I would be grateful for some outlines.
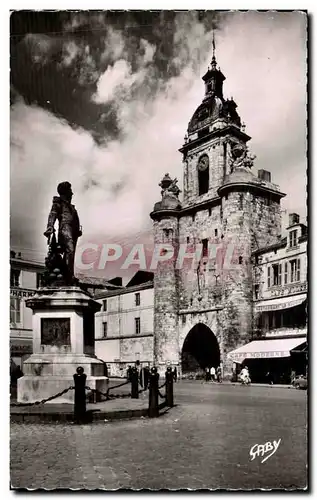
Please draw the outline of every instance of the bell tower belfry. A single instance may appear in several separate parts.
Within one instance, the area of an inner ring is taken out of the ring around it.
[[[202,78],[205,88],[205,94],[203,100],[194,113],[188,125],[185,142],[180,150],[183,154],[184,176],[184,203],[199,199],[203,200],[217,196],[218,189],[229,172],[229,161],[228,157],[230,146],[238,144],[245,147],[247,142],[251,139],[244,131],[244,127],[236,110],[237,105],[233,99],[225,99],[223,95],[223,83],[226,79],[217,64],[214,50],[210,66]]]
[[[180,190],[167,174],[161,182],[162,200],[155,205],[150,217],[154,220],[154,239],[156,244],[165,244],[174,257],[158,264],[154,279],[154,359],[160,371],[165,370],[166,364],[178,365],[181,372],[191,363],[203,369],[207,362],[205,354],[199,355],[199,345],[206,353],[210,347],[211,358],[217,344],[224,375],[229,377],[232,369],[228,355],[230,351],[248,342],[252,336],[253,318],[253,290],[251,254],[253,250],[276,242],[281,232],[281,215],[280,200],[285,195],[271,180],[271,173],[261,169],[256,176],[252,171],[255,157],[249,154],[247,144],[251,138],[246,132],[237,111],[237,105],[233,99],[225,99],[223,92],[224,75],[217,64],[214,49],[212,59],[207,71],[202,78],[204,83],[204,96],[189,122],[183,145],[179,150],[183,157],[183,200],[178,199]],[[188,352],[189,344],[194,352]],[[208,347],[208,336],[212,338]],[[191,341],[185,342],[190,334]]]

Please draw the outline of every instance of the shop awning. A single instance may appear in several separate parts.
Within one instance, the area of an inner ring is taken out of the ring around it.
[[[307,353],[308,351],[308,346],[307,342],[304,342],[304,343],[298,346],[297,346],[291,350],[291,353]]]
[[[299,305],[303,303],[307,298],[307,294],[301,294],[291,297],[281,297],[268,300],[263,300],[258,302],[254,304],[255,310],[257,312],[261,312],[279,310],[291,308]]]
[[[289,357],[291,350],[305,343],[303,338],[291,338],[287,339],[281,339],[259,340],[253,341],[237,349],[230,352],[227,356],[234,362],[241,363],[245,359],[270,358],[274,358]]]

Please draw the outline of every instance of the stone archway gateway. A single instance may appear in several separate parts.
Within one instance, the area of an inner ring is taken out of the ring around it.
[[[218,342],[215,336],[208,326],[202,323],[198,323],[190,330],[185,339],[182,350],[182,372],[185,373],[203,370],[207,367],[218,367],[220,364],[220,351]]]

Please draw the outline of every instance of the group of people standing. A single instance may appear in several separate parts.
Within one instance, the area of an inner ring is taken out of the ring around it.
[[[206,367],[205,370],[205,377],[207,383],[209,381],[216,382],[216,381],[220,383],[222,382],[222,373],[221,366],[219,366],[216,368],[212,366],[213,367]]]
[[[141,365],[140,361],[136,361],[134,366],[129,365],[127,369],[127,380],[131,382],[131,376],[133,372],[133,370],[137,370],[138,374],[138,378],[140,385],[143,389],[147,389],[149,387],[150,371],[150,367],[148,364],[144,366]],[[178,368],[174,367],[173,372],[173,376],[175,383],[177,380],[177,369]]]

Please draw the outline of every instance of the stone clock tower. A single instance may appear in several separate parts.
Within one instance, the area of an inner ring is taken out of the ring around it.
[[[151,217],[154,222],[154,238],[156,244],[161,244],[162,259],[158,264],[154,281],[154,358],[160,372],[164,371],[167,364],[177,365],[181,372],[190,372],[210,366],[222,366],[225,378],[231,375],[232,366],[226,354],[249,341],[252,335],[253,316],[252,309],[252,296],[253,290],[251,260],[251,252],[257,248],[276,242],[281,230],[280,200],[284,195],[272,181],[270,172],[261,169],[256,175],[252,172],[254,157],[249,154],[247,144],[250,139],[237,112],[237,105],[233,99],[225,99],[223,93],[225,77],[218,67],[214,53],[211,64],[203,78],[205,94],[189,123],[184,143],[180,150],[183,157],[183,201],[179,200],[179,189],[176,182],[166,174],[161,183],[162,200],[155,204]],[[166,258],[173,253],[173,258]]]

